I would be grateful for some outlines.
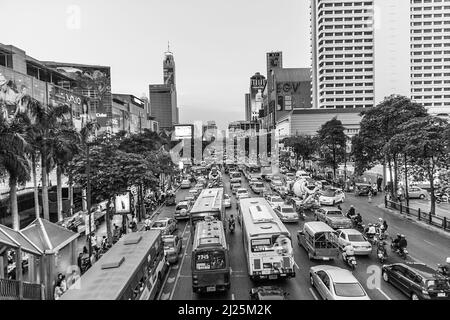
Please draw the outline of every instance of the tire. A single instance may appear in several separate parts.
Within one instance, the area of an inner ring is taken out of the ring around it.
[[[420,300],[417,294],[415,293],[411,293],[411,300]]]
[[[389,277],[387,273],[388,272],[383,272],[382,275],[383,279],[385,282],[389,282]]]

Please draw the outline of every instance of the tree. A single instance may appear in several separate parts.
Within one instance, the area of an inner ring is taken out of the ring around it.
[[[405,152],[414,163],[423,169],[426,173],[430,182],[431,196],[431,206],[430,210],[431,214],[435,214],[434,176],[439,168],[448,164],[450,160],[445,140],[445,130],[449,128],[447,121],[430,115],[423,117],[412,118],[401,126],[401,132],[397,138],[404,141],[404,148]]]
[[[290,147],[294,153],[296,157],[296,164],[298,168],[298,161],[302,157],[303,167],[305,169],[307,160],[312,160],[312,156],[317,152],[318,148],[317,140],[314,136],[306,135],[298,135],[286,138],[284,141],[285,146]]]
[[[394,151],[395,149],[387,147],[389,140],[396,134],[401,132],[400,126],[412,118],[427,116],[427,111],[423,106],[417,103],[412,102],[409,98],[399,95],[391,95],[385,99],[375,107],[362,112],[361,115],[363,117],[360,124],[360,132],[353,140],[354,145],[352,155],[355,160],[355,166],[359,175],[379,163],[388,165],[390,176],[390,181],[394,182],[391,192],[393,197],[397,187],[397,168],[399,154]],[[393,177],[393,168],[395,172]]]
[[[324,156],[324,164],[332,166],[334,179],[336,179],[336,170],[339,164],[343,162],[345,157],[346,148],[346,144],[347,138],[345,134],[345,129],[343,126],[341,121],[335,117],[323,124],[318,132],[318,139],[321,147],[321,151]]]
[[[13,227],[14,230],[20,230],[20,220],[17,201],[17,185],[26,183],[30,177],[30,165],[26,156],[26,154],[29,150],[29,146],[25,139],[25,131],[24,129],[28,120],[26,117],[20,116],[16,116],[10,123],[0,115],[0,174],[5,173],[9,176],[10,199],[9,209],[12,217]]]

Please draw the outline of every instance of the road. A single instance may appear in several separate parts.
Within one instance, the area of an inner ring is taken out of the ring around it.
[[[231,282],[231,288],[227,293],[204,294],[200,295],[192,292],[191,265],[191,245],[189,224],[185,221],[179,221],[178,226],[178,233],[183,237],[183,251],[177,264],[172,266],[167,276],[160,295],[161,300],[197,300],[201,299],[236,300],[249,300],[249,290],[255,286],[273,284],[279,286],[289,293],[288,299],[297,300],[305,300],[320,299],[317,291],[311,287],[309,277],[309,267],[325,263],[347,268],[341,258],[331,262],[309,260],[306,251],[298,245],[296,237],[297,232],[303,225],[304,221],[294,224],[286,224],[293,240],[295,262],[297,266],[295,278],[280,280],[267,280],[254,283],[248,276],[240,226],[237,222],[235,233],[229,235],[228,239],[230,251],[232,273]],[[356,197],[348,194],[346,200],[342,207],[345,212],[352,203],[362,216],[364,223],[375,222],[380,217],[386,220],[389,226],[387,231],[392,235],[399,233],[405,234],[408,240],[408,249],[411,254],[410,258],[433,266],[445,260],[445,257],[450,256],[450,239],[437,233],[431,232],[405,219],[391,214],[377,206],[382,202],[382,196],[375,197],[372,203],[368,203],[367,197]],[[381,266],[376,258],[375,249],[369,257],[357,257],[358,264],[356,270],[352,272],[373,300],[404,300],[409,299],[391,285],[384,282],[381,277]],[[164,207],[160,213],[160,217],[173,217],[174,207]],[[227,217],[231,214],[237,215],[235,198],[233,195],[231,208],[227,209]],[[402,260],[388,249],[389,257],[387,263],[399,262]],[[177,193],[177,202],[183,200],[189,190],[185,189]],[[224,175],[224,183],[226,191],[230,195],[228,176]],[[307,216],[306,221],[314,220],[313,216]],[[244,178],[243,186],[248,187],[247,183]]]

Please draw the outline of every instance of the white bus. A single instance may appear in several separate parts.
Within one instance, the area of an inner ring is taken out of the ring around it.
[[[240,200],[239,215],[239,221],[242,226],[243,241],[245,254],[247,259],[248,271],[249,275],[252,280],[263,279],[271,279],[295,277],[294,261],[294,257],[291,237],[290,233],[264,198],[246,198]]]
[[[223,199],[223,188],[208,188],[201,191],[190,211],[190,218],[191,240],[194,241],[195,227],[196,223],[205,219],[205,217],[210,216],[213,218],[223,222],[225,218],[225,211]]]

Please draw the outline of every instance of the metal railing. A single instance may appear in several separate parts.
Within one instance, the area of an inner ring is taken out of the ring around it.
[[[0,300],[17,300],[21,299],[32,300],[42,300],[42,288],[41,284],[34,283],[22,282],[15,280],[4,279],[0,279]],[[22,297],[21,294],[21,284],[22,286]]]
[[[407,216],[411,216],[415,217],[418,221],[422,221],[432,226],[440,228],[446,231],[450,231],[450,220],[445,217],[434,215],[429,212],[422,211],[420,208],[412,208],[405,205],[401,202],[389,200],[385,196],[385,208],[391,208],[389,209],[399,210],[400,214],[404,214]]]

